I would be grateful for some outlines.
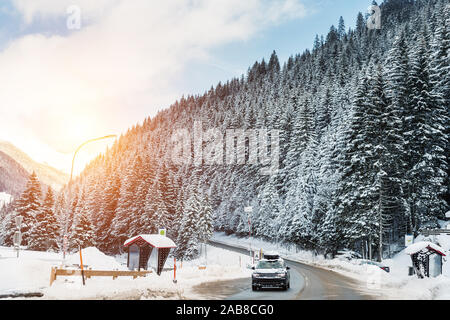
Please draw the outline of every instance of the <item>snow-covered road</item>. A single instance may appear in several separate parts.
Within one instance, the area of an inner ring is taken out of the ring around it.
[[[361,300],[376,299],[376,293],[365,288],[363,284],[355,280],[335,272],[325,269],[290,260],[286,260],[291,269],[291,288],[287,291],[269,290],[253,292],[251,289],[250,279],[242,280],[248,285],[244,286],[240,285],[240,292],[227,297],[227,299],[236,300],[291,300],[295,299],[308,300]],[[210,241],[210,244],[217,247],[244,254],[249,252],[245,249],[241,248],[219,242]],[[217,287],[211,286],[212,290],[217,290],[220,286]]]

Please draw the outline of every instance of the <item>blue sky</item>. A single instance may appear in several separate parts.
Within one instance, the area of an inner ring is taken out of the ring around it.
[[[158,1],[142,0],[7,0],[0,3],[0,100],[3,106],[0,110],[0,139],[10,141],[38,161],[45,162],[67,172],[70,168],[71,154],[82,141],[112,133],[119,134],[146,117],[155,115],[157,111],[168,106],[183,95],[203,93],[213,85],[241,75],[257,60],[268,59],[275,49],[282,64],[290,56],[311,48],[316,34],[326,35],[331,25],[337,25],[339,17],[343,15],[347,28],[354,27],[358,12],[365,13],[371,1],[365,0],[177,0]],[[71,16],[67,9],[74,4],[79,8],[81,28],[73,30],[67,27],[67,22]],[[105,148],[103,143],[86,149],[75,172],[79,172],[86,162]]]
[[[213,50],[213,58],[211,63],[195,62],[186,67],[183,77],[177,85],[181,93],[202,93],[210,88],[212,84],[232,78],[246,72],[248,67],[253,65],[255,61],[265,58],[267,62],[273,50],[277,52],[281,64],[291,56],[302,52],[306,49],[311,49],[316,34],[326,36],[332,24],[336,26],[341,15],[344,19],[347,29],[355,27],[357,14],[361,11],[364,15],[372,1],[362,0],[307,0],[303,2],[312,13],[303,18],[283,23],[257,35],[249,41],[242,41],[222,46]]]

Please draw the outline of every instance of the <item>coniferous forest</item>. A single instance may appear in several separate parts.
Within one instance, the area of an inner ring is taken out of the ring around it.
[[[386,257],[403,245],[405,234],[418,234],[422,229],[435,228],[449,209],[450,12],[449,0],[386,0],[381,6],[382,29],[369,29],[366,24],[367,15],[359,13],[356,26],[346,26],[343,18],[324,35],[315,37],[312,48],[280,62],[275,51],[268,58],[255,62],[242,77],[219,83],[203,94],[182,97],[167,109],[131,128],[108,150],[90,163],[80,176],[58,193],[40,188],[36,175],[32,175],[22,196],[1,210],[0,242],[11,246],[15,213],[24,216],[24,242],[36,250],[61,249],[63,236],[68,235],[70,248],[95,245],[104,252],[120,253],[125,239],[141,233],[154,233],[163,227],[179,247],[175,254],[186,259],[198,256],[197,244],[207,241],[214,230],[245,236],[250,232],[244,207],[253,206],[252,230],[253,236],[290,243],[325,254],[333,254],[346,247],[367,256]],[[261,176],[258,164],[173,164],[170,145],[172,135],[179,129],[193,130],[194,122],[201,122],[204,131],[215,127],[225,134],[227,129],[275,129],[280,131],[279,169],[277,174]]]

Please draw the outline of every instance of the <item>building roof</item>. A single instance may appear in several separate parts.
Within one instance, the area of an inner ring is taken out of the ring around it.
[[[146,242],[153,247],[158,248],[175,248],[176,244],[169,238],[168,237],[157,234],[143,234],[135,236],[129,239],[124,242],[124,246],[127,247],[136,242],[137,241],[142,240]]]
[[[406,254],[411,255],[415,254],[423,250],[433,251],[438,254],[442,256],[447,256],[442,252],[446,251],[444,249],[437,245],[431,242],[421,241],[423,242],[418,242],[411,245],[406,248],[405,251]]]

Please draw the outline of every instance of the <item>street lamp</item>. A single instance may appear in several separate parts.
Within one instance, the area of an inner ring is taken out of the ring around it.
[[[73,169],[76,155],[82,147],[92,142],[110,138],[115,138],[118,136],[114,135],[108,135],[102,137],[88,140],[81,144],[76,150],[73,157],[72,162],[71,173],[69,183],[69,193],[70,191],[73,174]],[[80,258],[80,263],[82,278],[83,285],[85,285],[85,282],[83,264],[81,250],[81,246],[79,246]],[[63,253],[63,260],[65,260],[65,252],[67,245],[66,241],[67,241],[66,233],[64,236]],[[67,233],[67,230],[64,232]]]
[[[80,145],[76,150],[73,157],[72,163],[71,174],[69,182],[70,183],[72,179],[73,171],[74,164],[75,158],[80,149],[87,144],[93,142],[105,139],[111,138],[115,138],[118,136],[116,135],[110,135],[106,136],[89,140]]]
[[[118,135],[109,135],[102,137],[88,140],[81,144],[76,150],[73,157],[72,162],[71,173],[69,183],[69,188],[70,188],[72,180],[73,174],[73,170],[74,166],[75,158],[80,149],[89,143],[105,139],[114,138],[118,137],[116,136]],[[63,258],[65,261],[65,251],[67,238],[65,235],[64,239]],[[67,230],[65,230],[65,233],[67,233]]]
[[[21,241],[22,240],[21,225],[24,217],[16,215],[15,220],[17,228],[17,230],[14,234],[13,242],[15,247],[17,251],[17,258],[19,258],[19,254]]]
[[[252,258],[252,264],[254,264],[254,256],[252,248],[252,232],[251,219],[251,215],[253,211],[252,205],[244,208],[244,213],[245,211],[248,215],[249,232],[250,242],[250,254]]]

